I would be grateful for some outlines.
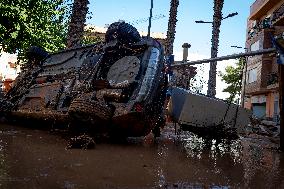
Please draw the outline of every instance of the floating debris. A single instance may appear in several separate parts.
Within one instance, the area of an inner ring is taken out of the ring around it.
[[[70,138],[66,147],[66,149],[78,148],[81,149],[91,149],[95,148],[96,143],[95,142],[92,137],[89,136],[85,134],[82,135]]]

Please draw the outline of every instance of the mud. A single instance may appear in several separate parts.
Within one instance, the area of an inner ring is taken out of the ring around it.
[[[144,138],[128,138],[127,142],[122,144],[102,143],[97,143],[95,148],[90,150],[74,149],[65,150],[68,141],[60,133],[38,130],[34,130],[22,127],[0,124],[0,188],[26,189],[41,188],[64,188],[68,189],[83,188],[284,188],[284,155],[276,151],[277,145],[270,143],[262,138],[255,137],[238,139],[233,141],[225,140],[206,139],[188,132],[182,132],[179,136],[175,135],[173,128],[166,128],[159,139],[154,140],[151,135]]]

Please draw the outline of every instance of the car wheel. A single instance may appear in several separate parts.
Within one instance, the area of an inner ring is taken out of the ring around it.
[[[91,99],[82,98],[82,96],[79,96],[79,97],[73,100],[69,108],[69,115],[70,115],[75,118],[77,118],[83,120],[91,119],[95,117],[97,117],[101,119],[102,120],[108,120],[112,118],[113,112],[112,108],[103,103],[97,101],[89,100]]]
[[[139,33],[136,28],[129,24],[124,22],[116,22],[111,24],[106,32],[105,37],[105,39],[107,43],[114,40],[118,40],[120,42],[124,44],[128,44],[137,42],[141,40],[141,37]]]
[[[28,59],[34,59],[40,61],[41,61],[49,55],[49,53],[43,49],[39,47],[35,46],[31,46],[27,52],[26,55]]]

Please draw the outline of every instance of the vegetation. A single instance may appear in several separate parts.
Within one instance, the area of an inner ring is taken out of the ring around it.
[[[70,22],[71,18],[72,6],[71,0],[0,0],[0,52],[17,53],[19,61],[25,61],[26,58],[25,53],[31,46],[37,46],[42,48],[49,52],[57,51],[65,48],[67,43],[67,36],[73,35],[76,36],[83,36],[83,31],[82,27],[85,25],[86,15],[80,15],[80,19],[81,23],[76,22],[80,25],[82,34],[75,34],[77,30],[74,31],[70,30],[70,26],[74,23]],[[91,35],[89,31],[86,31],[86,35],[82,40],[81,44],[88,44],[98,42],[96,41],[100,40]],[[79,5],[74,3],[73,10],[79,10],[75,6]],[[85,1],[84,5],[88,5],[88,0],[78,0],[81,1]],[[73,2],[79,1],[77,0]],[[87,7],[85,7],[86,11]]]
[[[84,45],[92,44],[97,43],[103,41],[103,39],[98,36],[94,35],[94,31],[92,27],[91,27],[87,29],[86,28],[84,29],[83,38],[81,40],[81,44]]]
[[[218,72],[224,82],[229,85],[224,89],[223,88],[223,92],[228,92],[230,95],[230,97],[226,99],[231,102],[231,101],[236,102],[240,96],[241,86],[242,77],[242,73],[245,62],[245,60],[243,59],[239,59],[235,67],[233,66],[229,66],[225,68],[225,73]]]
[[[68,17],[70,6],[66,0],[0,0],[0,43],[1,47],[0,52],[2,51],[10,53],[18,53],[18,60],[25,60],[25,51],[29,49],[30,46],[38,46],[43,48],[48,51],[56,51],[60,49],[64,49],[66,44],[66,40]]]

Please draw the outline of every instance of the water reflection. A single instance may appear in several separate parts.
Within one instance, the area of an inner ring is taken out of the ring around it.
[[[277,151],[272,149],[276,149],[274,144],[268,144],[268,142],[262,139],[255,140],[248,138],[241,137],[240,139],[232,140],[224,139],[220,140],[204,138],[189,132],[185,132],[181,137],[182,145],[185,150],[188,159],[207,160],[214,173],[224,176],[231,175],[231,173],[226,173],[231,171],[227,169],[236,169],[237,177],[233,178],[228,177],[228,186],[235,188],[235,187],[248,188],[282,188],[283,182],[278,183],[284,176],[282,173],[284,168],[283,165],[283,154],[281,154]],[[231,183],[231,180],[237,179],[239,181],[235,183]]]
[[[165,133],[151,145],[143,145],[143,138],[129,139],[127,144],[98,144],[94,150],[65,150],[67,141],[56,133],[34,130],[8,125],[0,125],[0,188],[93,188],[284,188],[284,155],[262,144],[266,141],[243,138],[233,141],[212,139],[201,137],[188,132],[184,132],[177,136]]]
[[[223,139],[219,139],[219,140],[200,137],[198,135],[188,132],[182,132],[184,133],[180,136],[183,147],[184,147],[188,157],[201,159],[202,158],[202,154],[207,154],[208,151],[209,153],[209,158],[215,161],[217,157],[221,156],[221,157],[227,154],[228,154],[233,158],[234,162],[236,162],[240,161],[240,155],[242,151],[241,139],[235,140]]]

